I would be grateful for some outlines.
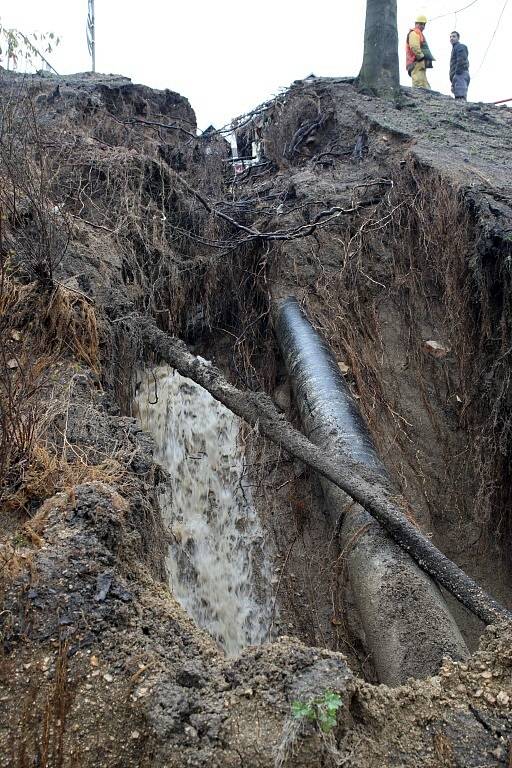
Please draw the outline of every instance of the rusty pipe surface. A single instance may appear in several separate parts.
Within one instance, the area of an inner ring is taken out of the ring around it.
[[[364,635],[364,642],[371,653],[379,681],[391,685],[399,685],[411,677],[424,677],[437,672],[445,655],[459,660],[469,655],[467,647],[438,587],[388,535],[374,519],[359,505],[349,505],[349,497],[329,481],[320,479],[327,507],[333,526],[337,525],[341,515],[340,543],[347,560],[350,585]],[[384,484],[390,485],[389,475],[378,455],[367,427],[333,356],[324,340],[314,329],[293,296],[277,301],[275,316],[276,333],[297,402],[305,432],[311,441],[331,452],[340,452],[365,465],[381,477]]]

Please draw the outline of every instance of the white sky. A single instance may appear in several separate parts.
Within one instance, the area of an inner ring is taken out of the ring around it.
[[[295,0],[262,0],[252,3],[234,0],[168,2],[164,0],[96,0],[97,71],[127,75],[135,82],[176,91],[188,98],[197,115],[199,127],[205,129],[211,122],[218,127],[269,98],[283,87],[312,73],[319,76],[349,76],[358,74],[362,58],[366,0],[317,0],[303,4]],[[449,94],[448,66],[451,49],[448,34],[456,28],[469,48],[472,81],[468,98],[474,101],[491,101],[512,97],[512,84],[509,77],[509,38],[512,25],[512,2],[508,3],[482,68],[478,71],[506,0],[477,0],[472,7],[456,15],[450,11],[468,5],[472,0],[432,0],[428,3],[398,0],[400,50],[402,83],[408,85],[410,80],[404,68],[404,39],[417,13],[424,13],[433,20],[427,25],[426,36],[436,60],[428,75],[433,89]],[[91,69],[85,35],[87,0],[18,0],[0,11],[0,20],[5,26],[18,28],[25,32],[52,31],[61,37],[61,44],[49,59],[61,75]],[[446,18],[434,20],[436,16],[448,13]]]

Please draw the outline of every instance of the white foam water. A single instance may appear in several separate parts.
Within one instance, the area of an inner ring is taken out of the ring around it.
[[[178,600],[200,626],[208,630],[230,656],[247,646],[261,643],[266,637],[270,620],[269,565],[265,554],[263,533],[251,499],[244,457],[239,445],[239,420],[201,387],[165,365],[143,375],[137,399],[140,424],[153,435],[157,448],[156,459],[169,474],[169,489],[161,495],[160,504],[173,538],[167,560],[171,589]]]

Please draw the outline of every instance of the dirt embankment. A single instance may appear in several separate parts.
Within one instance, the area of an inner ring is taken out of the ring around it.
[[[507,765],[510,760],[511,628],[488,628],[479,651],[466,665],[445,662],[438,676],[392,690],[376,685],[345,587],[344,560],[328,527],[317,481],[253,434],[249,439],[258,506],[275,552],[278,634],[290,635],[226,661],[211,639],[193,624],[168,591],[164,566],[166,538],[154,491],[165,479],[152,461],[152,444],[129,415],[137,366],[152,362],[152,350],[143,349],[131,317],[141,310],[221,363],[239,385],[268,388],[292,419],[296,418],[270,326],[270,297],[295,293],[331,344],[360,403],[382,457],[425,531],[431,532],[437,544],[504,602],[509,594],[509,569],[502,556],[511,524],[508,516],[510,296],[510,116],[507,110],[455,103],[438,95],[405,93],[401,110],[357,94],[348,81],[316,80],[297,83],[257,118],[263,153],[261,164],[233,177],[227,146],[218,135],[196,138],[194,112],[178,94],[153,92],[120,78],[17,78],[1,74],[2,113],[11,129],[2,135],[2,280],[1,284],[2,384],[15,417],[9,467],[1,477],[0,764],[6,766],[219,766],[326,765],[449,766]],[[326,736],[313,721],[298,727],[291,715],[291,702],[322,696],[328,690],[342,695],[336,727]],[[460,612],[458,618],[474,644],[482,627]]]

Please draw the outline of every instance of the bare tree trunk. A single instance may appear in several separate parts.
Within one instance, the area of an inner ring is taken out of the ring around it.
[[[360,90],[387,98],[396,98],[399,93],[399,70],[398,47],[397,14],[397,0],[367,0],[363,61],[358,80],[358,86]]]
[[[502,620],[512,620],[512,614],[489,595],[443,554],[413,525],[408,521],[400,505],[403,500],[390,489],[381,475],[341,454],[332,455],[313,444],[278,412],[271,399],[265,394],[239,390],[228,382],[217,369],[189,353],[183,342],[160,331],[150,318],[140,315],[130,318],[129,333],[141,338],[148,352],[172,366],[182,375],[191,379],[206,389],[212,396],[271,440],[305,463],[346,493],[376,519],[400,547],[409,553],[421,568],[432,577],[486,624]]]

